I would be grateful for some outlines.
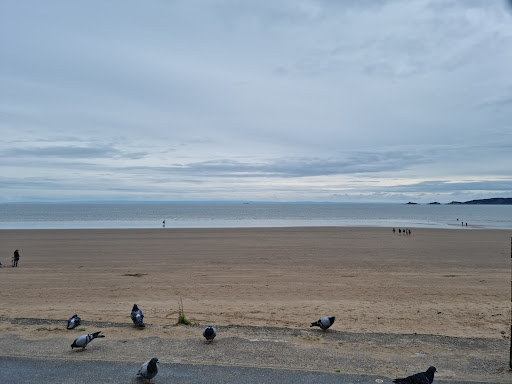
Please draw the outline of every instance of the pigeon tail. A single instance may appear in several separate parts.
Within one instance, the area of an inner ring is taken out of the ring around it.
[[[101,331],[97,331],[99,332],[92,333],[92,339],[98,338],[102,338],[106,337],[104,335],[100,335]]]

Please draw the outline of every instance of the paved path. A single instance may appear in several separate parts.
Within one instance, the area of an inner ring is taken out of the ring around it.
[[[159,364],[159,373],[153,381],[157,384],[169,383],[178,384],[210,384],[214,383],[233,384],[295,384],[318,383],[326,384],[393,383],[390,378],[367,375],[349,375],[341,373],[331,373],[281,369],[204,365],[178,364]],[[139,366],[133,363],[97,361],[92,360],[80,361],[74,361],[59,359],[45,359],[10,357],[0,356],[0,378],[2,383],[17,384],[32,383],[73,383],[77,384],[86,383],[142,383],[141,379],[135,376]],[[444,384],[484,384],[481,382],[467,382],[443,381],[435,380]]]

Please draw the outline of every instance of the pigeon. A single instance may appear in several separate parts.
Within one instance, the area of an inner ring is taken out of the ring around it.
[[[203,331],[203,335],[206,339],[206,343],[209,343],[213,341],[216,336],[216,330],[213,326],[209,325]]]
[[[313,323],[311,323],[310,327],[317,326],[321,328],[324,332],[327,332],[327,329],[334,323],[335,319],[334,315],[333,317],[323,317],[317,321]]]
[[[76,347],[78,348],[81,347],[82,349],[77,351],[79,352],[84,351],[89,342],[96,338],[102,338],[106,337],[103,335],[99,335],[101,331],[97,332],[80,336],[76,339],[75,340],[71,346],[72,349]]]
[[[80,317],[76,316],[78,315],[76,314],[72,316],[68,321],[67,329],[69,330],[74,328],[80,325],[81,320]]]
[[[437,372],[436,368],[432,366],[430,366],[426,372],[417,373],[413,375],[409,376],[405,378],[398,378],[392,381],[395,383],[402,384],[431,384],[433,381],[434,377],[434,373]]]
[[[143,321],[144,316],[142,311],[138,308],[137,304],[134,304],[132,310],[131,314],[131,318],[133,322],[136,326],[140,328],[144,328],[145,326],[144,322]]]
[[[157,375],[158,371],[157,362],[158,364],[158,358],[154,357],[149,361],[144,363],[139,370],[137,374],[137,375],[142,377],[143,379],[144,384],[146,384],[146,379],[148,380],[148,384],[151,384],[151,379],[155,377]]]

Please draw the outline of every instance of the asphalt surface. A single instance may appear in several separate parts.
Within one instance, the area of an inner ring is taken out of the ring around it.
[[[151,381],[157,384],[169,383],[178,384],[204,384],[209,383],[238,384],[242,383],[253,384],[291,384],[320,383],[324,384],[392,383],[392,379],[363,374],[359,375],[282,369],[225,366],[190,364],[159,364],[159,374]],[[42,383],[73,383],[77,384],[86,383],[142,383],[142,378],[135,376],[140,366],[133,363],[101,361],[72,361],[60,359],[41,359],[0,356],[0,381],[5,384]],[[435,381],[446,384],[483,384],[483,382],[465,381]]]

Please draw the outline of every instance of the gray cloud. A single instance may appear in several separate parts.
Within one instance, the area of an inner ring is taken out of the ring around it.
[[[122,151],[109,146],[103,146],[93,145],[89,146],[81,145],[71,145],[67,146],[63,145],[52,146],[24,147],[8,148],[0,151],[0,157],[10,158],[19,163],[23,162],[27,163],[32,158],[44,159],[48,162],[48,159],[58,159],[69,160],[84,159],[88,160],[101,159],[110,159],[115,158],[137,160],[145,157],[149,154],[139,151]]]
[[[257,162],[247,162],[229,158],[188,163],[174,164],[170,166],[148,167],[125,167],[121,169],[128,172],[133,171],[145,172],[149,171],[172,175],[190,175],[214,177],[242,177],[271,178],[288,178],[367,173],[378,173],[386,171],[399,171],[415,163],[425,160],[416,153],[387,152],[383,153],[371,152],[354,152],[335,158],[282,158],[261,160]]]
[[[24,148],[8,149],[1,152],[0,156],[12,157],[15,156],[22,157],[26,156],[35,157],[40,157],[44,158],[48,157],[69,158],[100,158],[111,157],[119,153],[111,148],[84,147],[72,146],[48,146],[50,147],[28,148]]]
[[[3,1],[0,28],[0,49],[3,54],[0,69],[0,126],[3,136],[0,145],[0,164],[8,185],[0,188],[4,200],[81,199],[89,192],[97,199],[125,198],[224,199],[234,193],[254,199],[341,199],[343,187],[351,201],[371,197],[393,201],[420,194],[451,193],[465,194],[511,190],[494,181],[512,174],[510,121],[512,121],[510,68],[512,64],[512,14],[506,2],[472,1],[353,1],[335,2],[316,0],[236,3],[220,0],[200,4],[185,1],[141,3],[135,1],[89,2],[85,5],[71,2],[36,2],[27,7],[15,1]]]

